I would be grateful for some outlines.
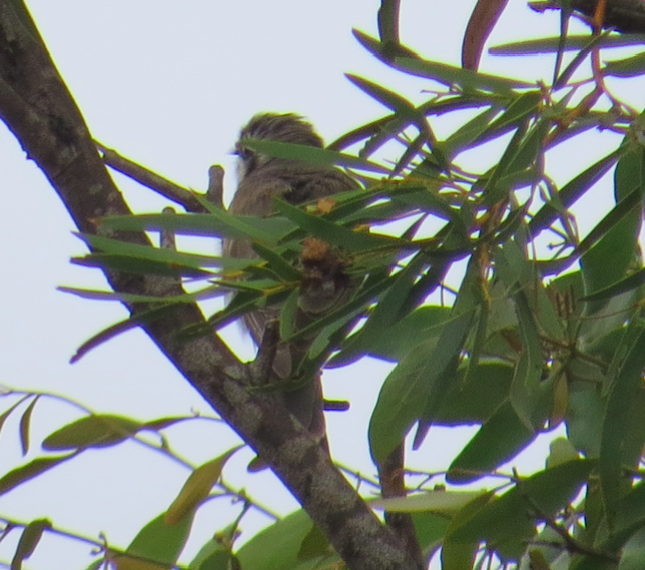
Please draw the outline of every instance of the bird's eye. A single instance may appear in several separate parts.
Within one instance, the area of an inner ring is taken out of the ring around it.
[[[243,160],[247,160],[254,154],[252,150],[243,146],[242,142],[238,142],[235,146],[235,150],[234,150],[233,154],[238,156]]]

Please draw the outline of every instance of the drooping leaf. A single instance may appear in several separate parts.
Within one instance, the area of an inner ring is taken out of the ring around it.
[[[19,407],[23,402],[32,397],[29,393],[21,398],[1,414],[0,415],[0,433],[7,419],[15,409]]]
[[[163,518],[163,522],[167,525],[175,525],[182,521],[188,516],[192,517],[195,511],[202,501],[204,501],[211,491],[212,488],[219,479],[223,468],[228,460],[240,447],[238,446],[228,451],[215,459],[207,462],[194,470],[187,479],[179,493],[166,512]]]
[[[602,433],[600,445],[599,468],[602,492],[606,510],[606,515],[611,525],[615,519],[618,503],[621,493],[621,484],[623,464],[625,460],[625,443],[630,417],[627,413],[642,387],[642,378],[645,367],[645,323],[637,321],[631,324],[625,335],[627,352],[610,389],[602,424]],[[619,359],[622,351],[617,353]]]
[[[76,362],[91,350],[97,347],[120,334],[139,326],[142,324],[153,321],[163,316],[176,308],[175,302],[173,302],[139,313],[134,316],[116,323],[105,329],[92,337],[86,341],[79,347],[74,355],[70,360],[72,364]]]
[[[109,414],[97,414],[81,418],[57,430],[45,438],[42,445],[43,449],[50,451],[77,450],[106,447],[118,444],[128,439],[142,429],[143,425],[139,422],[126,417]]]
[[[31,522],[24,528],[13,558],[11,564],[11,570],[21,570],[23,567],[22,563],[32,555],[39,543],[42,536],[45,531],[52,526],[48,519],[39,519]]]
[[[79,453],[73,453],[64,456],[50,457],[44,457],[38,458],[22,466],[15,468],[4,475],[0,480],[0,495],[4,494],[23,483],[40,475],[46,471],[76,456]]]
[[[462,48],[462,64],[464,68],[476,71],[479,67],[479,63],[484,47],[485,43],[506,6],[508,0],[478,0],[470,17],[464,37]]]
[[[36,395],[32,400],[20,419],[20,438],[22,453],[24,457],[29,449],[29,437],[31,422],[31,417],[36,404],[40,397],[40,395]]]

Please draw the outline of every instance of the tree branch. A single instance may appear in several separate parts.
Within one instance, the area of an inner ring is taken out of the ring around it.
[[[270,462],[276,474],[293,493],[350,568],[357,570],[419,569],[418,564],[392,532],[380,523],[307,431],[280,408],[279,399],[269,391],[250,390],[249,368],[239,362],[217,335],[209,335],[186,341],[177,339],[177,332],[188,326],[203,323],[204,317],[197,305],[181,304],[144,326],[145,332],[187,380],[245,441]],[[59,75],[23,3],[19,0],[0,0],[0,116],[19,140],[29,157],[38,164],[63,202],[74,222],[82,232],[108,234],[95,220],[106,215],[130,214],[130,210],[107,173],[77,106]],[[146,295],[169,295],[181,293],[180,284],[171,279],[105,271],[110,284],[116,292]],[[144,232],[109,232],[109,236],[138,244],[150,244]],[[133,316],[145,310],[149,305],[124,303]]]

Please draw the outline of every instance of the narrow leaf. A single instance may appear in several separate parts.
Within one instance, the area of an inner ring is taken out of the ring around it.
[[[44,532],[51,527],[51,522],[45,518],[33,521],[26,526],[21,536],[14,556],[11,563],[11,570],[21,570],[23,561],[30,557],[35,550]]]
[[[63,427],[46,437],[42,445],[43,449],[50,451],[75,450],[82,450],[88,448],[99,448],[112,446],[127,440],[139,431],[144,426],[139,422],[125,417],[108,414],[97,414],[81,418]]]
[[[36,395],[31,402],[21,417],[19,430],[20,432],[20,438],[22,453],[24,457],[29,449],[29,436],[31,417],[36,403],[40,397],[40,395]]]
[[[615,519],[620,494],[624,455],[623,448],[629,416],[626,412],[642,386],[642,378],[645,367],[645,323],[639,322],[631,325],[634,330],[630,337],[634,339],[613,383],[606,406],[603,424],[600,449],[599,468],[602,492],[606,510],[606,515],[611,527]]]
[[[542,517],[539,515],[552,516],[560,509],[566,506],[585,482],[595,465],[593,460],[574,460],[540,472],[526,479],[521,480],[513,489],[485,506],[471,518],[453,532],[453,539],[461,541],[486,541],[490,548],[509,546],[520,554],[526,549],[526,543],[536,532],[536,526]]]
[[[402,245],[400,240],[386,236],[351,230],[328,221],[322,217],[310,214],[298,207],[277,199],[274,204],[277,210],[309,233],[318,237],[331,244],[342,248],[349,252],[357,253],[385,247],[394,247]]]
[[[38,458],[20,467],[14,469],[0,478],[0,495],[4,494],[25,482],[36,477],[57,465],[77,455],[77,453],[73,453],[65,456]]]
[[[518,416],[510,402],[506,400],[482,426],[476,434],[458,455],[449,468],[447,479],[450,483],[463,484],[477,480],[489,474],[502,464],[510,459],[527,445],[535,436],[534,430],[530,429]]]
[[[219,457],[208,462],[195,469],[190,475],[184,484],[178,495],[166,512],[163,517],[163,522],[167,525],[174,525],[180,522],[193,513],[199,505],[209,494],[212,488],[219,479],[223,468],[228,460],[241,446],[238,446],[228,451]]]
[[[244,140],[244,145],[263,154],[275,157],[301,161],[318,166],[330,166],[339,165],[355,169],[368,171],[386,175],[391,171],[387,168],[372,162],[331,150],[304,145],[260,139],[249,138]]]
[[[30,393],[21,398],[10,407],[1,414],[0,415],[0,433],[4,424],[7,419],[16,408],[20,406],[23,402],[32,397]]]
[[[293,229],[293,224],[282,218],[273,217],[263,218],[255,216],[235,215],[223,210],[217,210],[209,214],[178,214],[171,216],[160,214],[109,216],[101,219],[101,224],[106,227],[128,231],[154,230],[159,231],[164,230],[178,234],[204,236],[226,237],[236,239],[248,239],[268,244],[274,244],[284,235]]]
[[[142,312],[134,316],[114,324],[95,335],[88,340],[79,347],[76,353],[70,360],[72,364],[76,362],[91,350],[122,333],[139,326],[142,324],[153,321],[160,318],[170,311],[176,308],[176,303],[169,304]]]

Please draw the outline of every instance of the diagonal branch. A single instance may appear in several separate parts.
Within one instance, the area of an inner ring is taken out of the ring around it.
[[[349,567],[356,570],[419,569],[418,565],[391,531],[380,523],[306,430],[281,409],[276,396],[269,391],[249,390],[251,369],[239,362],[216,334],[179,341],[176,333],[187,326],[204,323],[203,315],[197,305],[181,304],[144,326],[145,332],[184,377],[229,424],[237,433],[270,463],[276,473],[326,535]],[[29,157],[39,165],[79,229],[88,233],[106,233],[94,220],[107,215],[129,214],[130,210],[107,173],[79,110],[58,73],[24,5],[21,0],[0,0],[0,117],[19,140]],[[180,285],[173,279],[105,271],[110,284],[116,292],[144,295],[171,295],[181,293]],[[143,232],[109,232],[112,237],[139,244],[149,244]],[[141,303],[125,303],[134,316],[150,307]]]

